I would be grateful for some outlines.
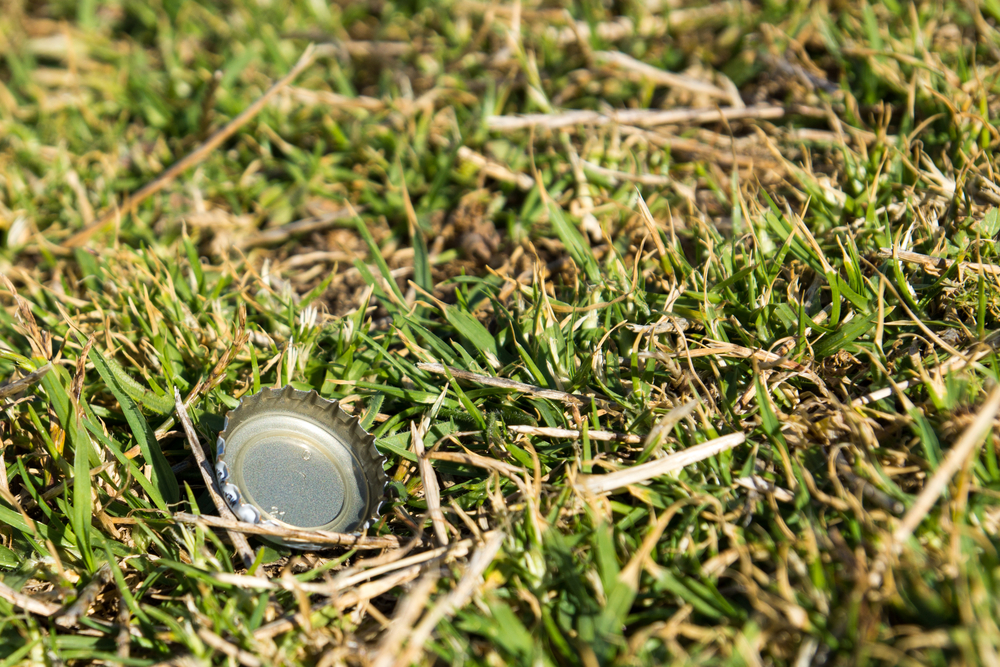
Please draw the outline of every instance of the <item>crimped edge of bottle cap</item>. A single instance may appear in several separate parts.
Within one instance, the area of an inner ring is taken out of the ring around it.
[[[345,412],[340,406],[339,401],[322,398],[315,390],[303,391],[286,384],[280,388],[263,388],[260,392],[241,399],[239,407],[227,412],[222,430],[217,437],[215,475],[223,498],[239,520],[254,524],[300,528],[277,520],[264,518],[258,508],[244,500],[240,489],[229,481],[231,476],[226,460],[227,436],[245,420],[271,411],[289,413],[312,420],[344,441],[359,460],[363,469],[369,496],[366,517],[362,523],[342,532],[359,533],[369,527],[380,512],[388,479],[382,467],[385,459],[374,446],[375,438],[362,427],[359,419]],[[303,549],[319,549],[331,546],[287,541],[269,537],[273,541],[288,546]]]

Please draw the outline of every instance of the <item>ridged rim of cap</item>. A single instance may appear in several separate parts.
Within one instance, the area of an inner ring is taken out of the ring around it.
[[[226,458],[227,438],[236,427],[251,418],[270,412],[295,415],[319,425],[348,447],[361,463],[368,492],[368,500],[363,520],[357,525],[342,529],[338,532],[358,532],[367,528],[378,514],[384,497],[387,478],[382,466],[385,459],[374,446],[375,438],[362,427],[359,419],[348,414],[340,407],[339,402],[322,398],[315,390],[305,391],[287,385],[281,388],[264,388],[258,393],[242,399],[239,406],[226,414],[223,430],[218,434],[215,473],[222,494],[230,508],[241,521],[257,524],[302,528],[276,519],[263,517],[260,508],[244,500],[242,491],[230,481],[231,475]],[[290,547],[310,549],[326,548],[330,546],[287,542],[273,537],[267,538]]]

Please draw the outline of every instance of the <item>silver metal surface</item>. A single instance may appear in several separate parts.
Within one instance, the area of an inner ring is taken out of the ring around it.
[[[315,391],[305,392],[287,386],[280,389],[266,389],[241,401],[240,406],[227,414],[225,426],[217,441],[216,473],[222,493],[230,507],[241,520],[248,522],[336,532],[357,532],[368,526],[382,501],[386,479],[382,466],[384,460],[374,447],[374,438],[363,429],[357,419],[346,414],[336,402],[321,398]],[[288,544],[300,548],[311,548],[300,543]]]

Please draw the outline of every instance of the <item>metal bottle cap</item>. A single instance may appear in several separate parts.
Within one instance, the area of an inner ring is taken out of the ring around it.
[[[323,399],[314,391],[305,392],[286,386],[280,389],[266,389],[241,401],[240,406],[227,414],[224,428],[217,440],[216,474],[223,496],[238,518],[247,522],[335,532],[355,532],[367,527],[381,503],[387,478],[382,467],[384,459],[374,447],[374,437],[365,431],[358,420],[344,412],[337,402]],[[305,549],[310,546],[296,543],[290,545]]]

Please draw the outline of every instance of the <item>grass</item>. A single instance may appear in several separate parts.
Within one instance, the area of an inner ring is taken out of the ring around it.
[[[976,3],[599,3],[146,1],[0,1],[0,376],[22,385],[1,387],[0,664],[456,664],[995,664],[1000,653],[1000,500],[995,345],[1000,328],[998,98],[1000,4]],[[403,550],[334,549],[306,555],[251,539],[255,562],[247,569],[227,535],[188,515],[216,513],[173,409],[174,389],[182,392],[202,443],[213,443],[226,412],[261,387],[289,383],[335,399],[370,426],[386,459],[389,499],[368,535],[399,540]],[[596,480],[735,433],[744,443],[676,471],[593,495]],[[291,70],[311,42],[316,55],[300,75],[189,170],[162,177]],[[654,109],[723,108],[730,117],[655,120]],[[161,189],[131,207],[125,197],[160,177]]]

